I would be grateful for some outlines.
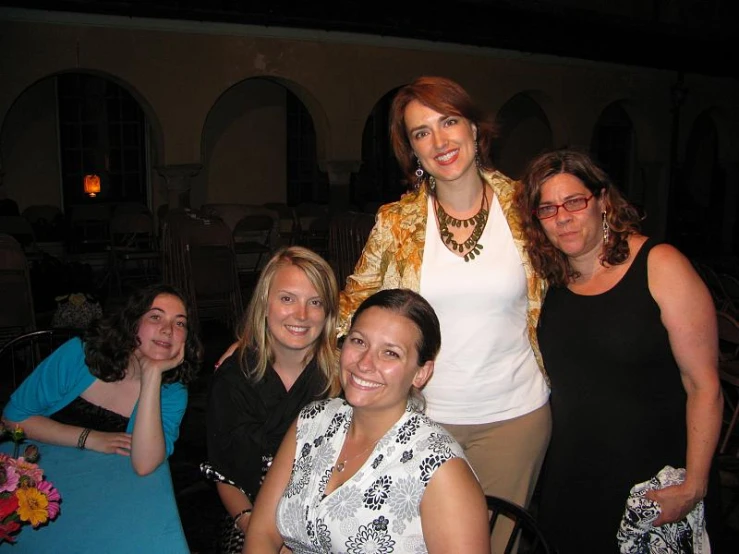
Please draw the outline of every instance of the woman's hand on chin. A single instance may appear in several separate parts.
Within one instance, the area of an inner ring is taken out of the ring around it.
[[[130,456],[132,440],[132,435],[128,433],[110,432],[104,432],[91,430],[85,443],[85,448],[91,450],[102,453],[111,454],[117,454],[125,456]]]
[[[184,343],[175,354],[175,355],[167,359],[153,359],[139,353],[134,353],[135,362],[142,377],[149,375],[156,374],[160,375],[181,365],[184,361]]]

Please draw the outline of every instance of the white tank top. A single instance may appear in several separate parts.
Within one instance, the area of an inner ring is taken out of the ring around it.
[[[440,238],[431,197],[428,206],[428,221],[421,272],[420,292],[435,309],[441,324],[442,344],[433,375],[423,392],[427,400],[427,415],[438,422],[452,424],[484,424],[510,419],[529,413],[545,404],[549,395],[549,389],[538,366],[528,338],[526,280],[524,268],[498,199],[494,196],[488,221],[479,242],[484,247],[479,256],[468,262],[449,251]]]

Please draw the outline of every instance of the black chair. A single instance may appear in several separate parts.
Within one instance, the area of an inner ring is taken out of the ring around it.
[[[489,527],[491,535],[501,515],[513,521],[514,525],[503,554],[512,554],[518,543],[517,554],[556,554],[556,550],[548,543],[533,516],[524,508],[516,504],[498,497],[486,495],[488,509],[491,513]]]
[[[42,361],[57,348],[71,338],[83,334],[80,330],[55,328],[54,329],[35,331],[21,335],[9,341],[0,348],[0,406],[4,406],[12,393],[17,387],[33,370]]]
[[[159,271],[158,267],[161,255],[154,229],[153,217],[147,213],[124,212],[114,214],[110,222],[110,247],[111,251],[110,268],[112,275],[110,282],[111,288],[116,287],[119,295],[123,294],[123,282],[128,281],[135,285],[148,284],[158,280]]]
[[[255,273],[259,272],[262,259],[271,255],[270,239],[274,226],[274,220],[270,215],[258,214],[244,216],[238,221],[233,231],[234,248],[237,258],[239,273]]]
[[[343,287],[347,277],[352,274],[356,264],[360,257],[375,222],[375,215],[367,213],[348,212],[332,216],[328,231],[328,246],[327,258],[333,267],[340,287]]]
[[[31,286],[31,280],[29,267],[27,259],[20,244],[10,235],[0,234],[0,346],[14,337],[32,331],[36,329],[34,302]]]

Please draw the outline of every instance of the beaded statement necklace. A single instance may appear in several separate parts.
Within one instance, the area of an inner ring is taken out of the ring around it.
[[[474,215],[467,219],[461,220],[449,215],[438,201],[437,197],[434,195],[434,205],[440,233],[442,240],[450,250],[461,252],[468,251],[464,256],[465,263],[475,259],[475,257],[480,255],[483,245],[478,242],[483,232],[489,216],[489,210],[485,208],[487,196],[486,186],[484,184],[482,199],[479,211]],[[453,237],[452,233],[448,227],[465,228],[472,227],[472,231],[469,237],[465,241],[460,244]]]

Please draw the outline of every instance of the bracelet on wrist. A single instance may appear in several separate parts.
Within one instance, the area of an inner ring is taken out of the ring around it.
[[[85,449],[86,441],[91,430],[90,428],[85,428],[80,434],[78,439],[77,446],[80,449]]]
[[[240,512],[233,518],[234,526],[235,529],[241,531],[241,529],[238,525],[239,521],[245,516],[248,514],[251,514],[252,510],[251,508],[246,508]]]

